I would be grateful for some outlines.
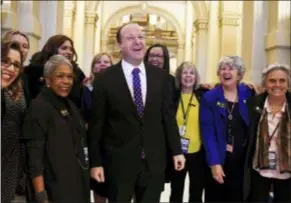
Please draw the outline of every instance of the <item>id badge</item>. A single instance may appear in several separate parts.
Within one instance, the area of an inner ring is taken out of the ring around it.
[[[88,151],[88,147],[84,147],[83,150],[84,150],[84,154],[86,163],[90,162],[89,161]]]
[[[226,151],[229,152],[233,153],[231,152],[233,152],[234,141],[234,137],[232,136],[228,136],[227,139]]]
[[[186,138],[181,138],[181,146],[183,154],[187,154],[188,153],[189,143],[190,145],[190,140]]]
[[[274,170],[276,170],[276,152],[272,151],[269,151],[268,155],[269,165],[269,169]]]
[[[186,132],[186,126],[185,125],[181,125],[180,127],[179,125],[179,133],[181,137],[184,137]]]

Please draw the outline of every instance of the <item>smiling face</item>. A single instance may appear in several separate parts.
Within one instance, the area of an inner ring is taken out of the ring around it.
[[[58,54],[65,56],[65,57],[71,61],[73,60],[74,54],[73,47],[70,41],[68,40],[66,40],[58,49]]]
[[[148,57],[148,63],[163,69],[164,65],[164,58],[163,49],[160,47],[153,47],[150,51]]]
[[[59,96],[63,97],[67,97],[69,94],[71,90],[73,83],[74,76],[73,75],[73,69],[67,64],[62,64],[58,66],[52,74],[50,78],[46,79],[46,82],[55,93]]]
[[[135,24],[129,24],[125,26],[121,29],[120,36],[120,41],[119,45],[123,59],[133,65],[138,65],[142,62],[145,52],[145,44],[144,33],[139,25]]]
[[[182,89],[186,89],[193,88],[196,81],[196,76],[194,71],[193,68],[190,67],[186,67],[182,69],[181,76],[181,87]]]
[[[238,69],[229,64],[225,63],[226,64],[222,64],[218,72],[218,74],[220,81],[222,85],[230,87],[231,86],[237,85],[240,79],[240,77]]]
[[[270,71],[266,76],[264,86],[269,95],[275,97],[284,97],[286,93],[288,90],[288,86],[290,82],[289,80],[288,82],[288,76],[286,72],[282,70],[278,69],[277,69]]]
[[[95,73],[96,73],[111,66],[111,64],[112,66],[111,61],[108,55],[104,54],[95,62],[92,72]]]
[[[21,64],[21,56],[18,50],[10,49],[8,53],[7,58],[2,58],[1,61],[1,69],[2,67],[1,76],[1,82],[2,88],[5,88],[12,84],[18,76],[20,72]]]

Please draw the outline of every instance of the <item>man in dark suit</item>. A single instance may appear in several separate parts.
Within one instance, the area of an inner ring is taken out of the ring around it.
[[[145,46],[144,33],[139,25],[131,23],[121,26],[117,33],[117,41],[121,52],[122,60],[118,63],[110,67],[99,74],[94,83],[92,106],[92,117],[89,123],[89,157],[91,165],[91,176],[99,182],[106,182],[108,186],[108,198],[110,202],[130,202],[134,194],[137,202],[158,202],[164,183],[164,175],[166,164],[167,147],[171,150],[175,169],[180,170],[184,169],[185,160],[181,150],[179,135],[174,113],[172,107],[171,92],[169,88],[168,74],[164,71],[147,64],[142,63],[145,51]]]

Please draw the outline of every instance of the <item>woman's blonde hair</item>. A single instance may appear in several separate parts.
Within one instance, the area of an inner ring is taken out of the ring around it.
[[[103,52],[98,54],[97,54],[93,57],[91,65],[91,72],[93,72],[94,67],[96,63],[103,55],[107,55],[108,56],[110,60],[110,64],[113,65],[112,57],[110,56],[111,55],[105,52]]]
[[[27,40],[29,48],[30,48],[30,42],[28,36],[24,33],[18,30],[9,30],[9,31],[5,33],[2,39],[4,42],[7,41],[11,41],[13,36],[15,35],[19,35],[23,36]]]
[[[181,78],[182,72],[184,68],[191,68],[194,72],[196,79],[195,77],[195,82],[193,86],[193,90],[199,89],[198,88],[200,84],[200,76],[198,70],[194,64],[190,62],[186,61],[184,63],[183,61],[177,69],[176,68],[175,75],[175,79],[176,87],[179,89],[181,89]]]

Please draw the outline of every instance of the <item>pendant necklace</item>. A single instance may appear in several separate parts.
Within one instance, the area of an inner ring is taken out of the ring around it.
[[[227,108],[228,114],[228,119],[231,120],[233,119],[233,115],[232,114],[236,103],[238,99],[237,100],[237,96],[231,107],[231,109]]]

